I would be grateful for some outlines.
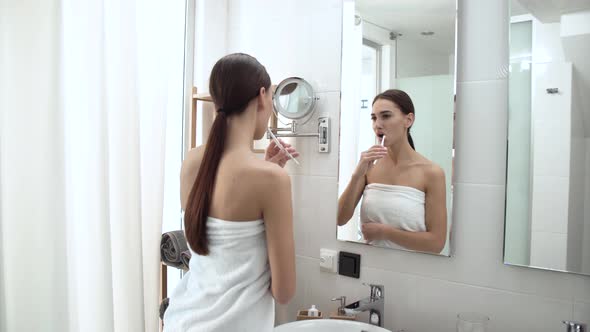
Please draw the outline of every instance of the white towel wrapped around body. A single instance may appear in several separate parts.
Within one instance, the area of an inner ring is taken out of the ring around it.
[[[416,232],[421,232],[426,231],[425,216],[425,193],[413,187],[375,183],[371,183],[366,186],[363,194],[363,199],[361,205],[361,223],[368,223],[373,222],[386,224],[401,230]],[[374,245],[391,248],[402,249],[402,247],[388,240],[380,240],[369,242]]]
[[[164,332],[178,332],[257,331],[265,332],[274,329],[274,300],[270,291],[270,281],[271,277],[266,242],[264,220],[248,221],[227,221],[209,217],[207,223],[210,255],[204,256],[193,253],[190,263],[190,269],[170,295],[170,302],[164,316]]]

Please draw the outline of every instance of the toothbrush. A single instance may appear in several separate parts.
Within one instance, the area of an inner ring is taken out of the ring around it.
[[[382,147],[384,147],[384,142],[386,137],[387,136],[383,135],[380,145]],[[376,164],[378,160],[374,160],[373,165],[375,165]]]
[[[301,165],[300,164],[284,147],[270,129],[271,128],[267,128],[267,131],[275,143],[280,149],[280,150],[285,152],[291,160],[293,160],[297,165]]]

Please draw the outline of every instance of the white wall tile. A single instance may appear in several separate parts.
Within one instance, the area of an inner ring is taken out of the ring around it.
[[[455,167],[455,182],[466,183],[475,183],[501,185],[505,183],[507,123],[507,80],[502,80],[493,81],[458,83],[457,90],[457,105],[455,127],[456,158],[454,163]]]
[[[336,177],[338,173],[338,154],[339,138],[340,92],[329,92],[327,93],[318,93],[319,100],[317,101],[315,113],[307,124],[300,126],[297,132],[306,133],[317,133],[318,129],[318,118],[322,116],[328,116],[330,123],[330,153],[319,153],[318,138],[314,137],[307,137],[295,138],[296,142],[305,146],[305,150],[308,155],[305,159],[308,166],[307,175],[320,176]]]
[[[572,95],[571,91],[572,83],[572,63],[546,63],[533,66],[531,74],[533,82],[532,100],[533,138],[533,172],[535,176],[539,175],[570,177],[570,166],[571,123],[572,119],[571,112],[561,112],[556,117],[556,110],[570,110],[572,106]],[[559,94],[548,94],[545,90],[550,87],[559,87]]]
[[[577,322],[586,324],[590,327],[590,303],[586,302],[575,302],[574,305],[574,309],[573,320]]]
[[[361,282],[367,283],[380,284],[384,285],[385,302],[384,327],[393,331],[397,331],[409,327],[413,318],[412,312],[417,306],[416,293],[417,284],[416,279],[413,275],[393,272],[380,269],[364,268],[361,272]],[[365,286],[356,286],[362,289],[360,299],[369,296],[369,287]],[[355,302],[359,297],[349,300]],[[367,322],[367,318],[363,317],[365,322]]]
[[[559,233],[542,232],[532,231],[531,234],[531,250],[530,265],[532,266],[560,270],[566,270],[567,260],[567,234]]]
[[[228,23],[228,52],[246,52],[258,58],[266,67],[274,84],[290,76],[301,77],[311,82],[319,92],[340,91],[340,55],[342,16],[342,0],[315,1],[311,0],[284,0],[280,1],[262,0],[229,0]]]
[[[568,228],[569,178],[556,176],[533,176],[533,184],[531,200],[532,207],[531,224],[531,230],[539,232],[549,232],[567,234]]]
[[[577,301],[587,302],[590,303],[590,277],[586,276],[579,275],[575,276],[574,285],[574,294],[573,299]]]
[[[557,62],[564,61],[565,58],[561,41],[560,30],[560,23],[547,23],[545,24],[535,20],[533,32],[534,33],[533,42],[534,40],[533,49],[533,62],[536,63]]]
[[[301,137],[281,138],[285,141],[291,144],[296,148],[300,155],[297,159],[300,165],[290,162],[285,166],[289,174],[321,176],[336,177],[338,173],[338,165],[339,127],[340,105],[340,92],[321,92],[316,94],[319,99],[316,104],[314,113],[307,123],[297,126],[297,133],[318,133],[318,118],[324,116],[328,116],[330,123],[330,153],[320,153],[318,150],[318,137]],[[279,122],[279,126],[285,126]]]
[[[417,304],[414,316],[414,325],[406,331],[455,331],[457,313],[463,312],[478,312],[490,317],[489,332],[498,332],[519,330],[528,331],[543,331],[550,332],[562,330],[561,320],[571,318],[571,302],[521,294],[486,288],[466,285],[439,280],[423,278],[417,278],[416,290]],[[417,319],[421,317],[428,317],[428,319]]]
[[[290,161],[286,164],[285,169],[291,175],[308,175],[310,171],[310,167],[311,159],[315,156],[315,152],[311,149],[314,148],[309,144],[309,140],[313,140],[313,138],[282,137],[281,139],[287,143],[291,144],[297,151],[300,155],[296,159],[299,164],[297,164],[293,161]],[[279,122],[278,127],[286,127]]]
[[[454,243],[454,266],[446,276],[440,275],[447,279],[468,284],[562,299],[571,299],[573,292],[574,276],[556,273],[509,266],[503,264],[504,225],[504,186],[493,186],[457,184],[455,192],[455,226],[453,235]]]
[[[291,175],[293,218],[293,227],[295,247],[295,254],[303,254],[307,249],[306,235],[308,230],[306,221],[312,213],[312,208],[309,204],[309,198],[307,197],[309,194],[309,189],[305,187],[306,182],[302,181],[306,176],[296,175]]]
[[[584,211],[584,218],[585,222],[583,238],[583,243],[582,266],[583,270],[590,274],[590,226],[587,226],[590,219],[590,170],[590,149],[590,138],[585,138],[586,154],[586,158],[585,167],[586,173],[585,188]],[[590,297],[590,288],[588,291]]]
[[[561,130],[551,125],[541,126],[535,124],[533,131],[533,167],[533,173],[538,176],[557,176],[568,177],[570,172],[569,166],[570,164],[570,141],[568,136],[567,140],[564,135],[569,135],[569,128]]]
[[[303,256],[319,258],[319,252],[320,248],[326,245],[326,239],[336,239],[337,181],[336,177],[298,176],[292,180],[296,187],[294,191],[298,191],[294,196],[294,222],[296,245],[296,253]]]
[[[507,77],[508,61],[508,31],[509,27],[508,8],[508,1],[463,0],[458,2],[458,47],[457,70],[458,82],[493,80]]]

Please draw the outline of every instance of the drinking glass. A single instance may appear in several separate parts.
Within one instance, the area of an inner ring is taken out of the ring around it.
[[[482,314],[478,313],[470,312],[462,313],[457,315],[457,332],[486,332],[488,323],[490,319],[486,316]]]

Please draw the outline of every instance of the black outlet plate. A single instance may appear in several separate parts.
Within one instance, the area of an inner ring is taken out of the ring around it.
[[[341,275],[347,276],[355,278],[360,278],[360,255],[352,253],[340,251],[339,254],[338,273]]]

